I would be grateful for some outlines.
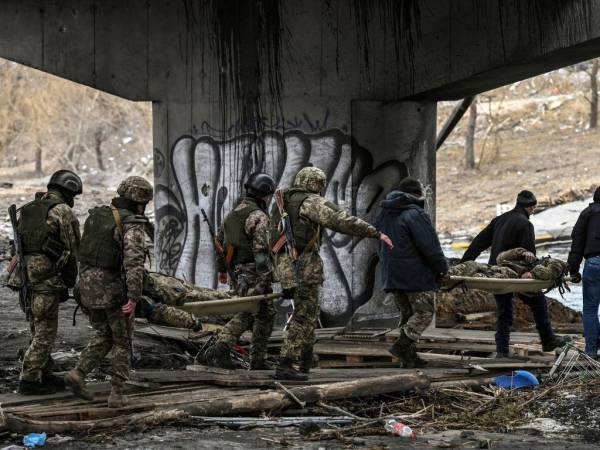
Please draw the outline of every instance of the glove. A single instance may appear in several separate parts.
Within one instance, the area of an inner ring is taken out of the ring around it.
[[[580,283],[582,279],[582,277],[580,273],[578,272],[574,272],[576,273],[571,273],[571,282],[574,283]]]
[[[219,272],[218,277],[219,283],[223,284],[227,284],[228,282],[228,277],[227,273],[223,272]]]

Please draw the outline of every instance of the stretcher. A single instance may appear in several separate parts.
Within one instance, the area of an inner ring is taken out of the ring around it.
[[[455,288],[461,288],[483,290],[495,294],[518,293],[531,293],[550,290],[555,287],[555,282],[551,280],[523,279],[507,279],[476,277],[450,276],[450,281],[443,285],[441,290],[451,290]]]
[[[250,296],[246,297],[236,297],[228,299],[223,299],[193,302],[187,303],[177,307],[183,310],[191,313],[198,317],[217,315],[226,315],[235,314],[239,312],[246,312],[255,313],[259,311],[261,301],[271,301],[284,297],[279,293],[273,293],[271,294]]]

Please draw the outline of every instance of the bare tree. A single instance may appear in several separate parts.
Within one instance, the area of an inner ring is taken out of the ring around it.
[[[589,128],[593,129],[597,128],[598,122],[598,82],[597,78],[599,69],[599,60],[594,58],[592,65],[590,73],[589,71],[590,79],[591,97],[589,101],[590,103]]]
[[[467,169],[471,169],[475,168],[475,135],[476,131],[477,111],[477,98],[474,98],[469,108],[469,118],[467,127],[466,131],[465,146],[465,161]]]

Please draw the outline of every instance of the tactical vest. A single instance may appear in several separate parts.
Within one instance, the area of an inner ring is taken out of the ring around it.
[[[47,199],[37,199],[25,205],[21,208],[20,217],[18,224],[18,230],[22,238],[24,254],[44,254],[43,247],[51,233],[47,223],[49,209],[64,202],[55,198],[49,198]]]
[[[115,229],[117,226],[110,206],[102,206],[91,209],[84,225],[84,230],[79,249],[79,261],[83,264],[94,267],[117,271],[121,270],[122,252],[121,243],[115,240]],[[117,209],[123,223],[126,223],[128,218],[135,217],[134,213],[126,209]]]
[[[302,189],[294,188],[284,191],[284,207],[290,219],[293,233],[296,243],[296,249],[300,252],[304,251],[308,244],[314,240],[314,246],[311,250],[320,248],[322,231],[319,226],[311,221],[300,217],[300,210],[303,202],[310,196],[314,194]],[[271,249],[280,238],[279,226],[281,219],[281,215],[278,208],[274,206],[271,222]]]
[[[257,204],[254,199],[248,197],[243,200],[246,205],[242,208],[237,208],[228,214],[223,223],[224,238],[226,251],[230,246],[234,250],[232,263],[235,265],[250,263],[254,262],[254,255],[252,249],[252,238],[246,234],[245,229],[246,221],[250,214],[261,209]]]

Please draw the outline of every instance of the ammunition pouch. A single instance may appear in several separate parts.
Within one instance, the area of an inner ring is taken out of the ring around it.
[[[52,236],[48,236],[46,240],[42,245],[42,251],[51,261],[56,262],[60,259],[63,254],[65,247],[63,243],[58,239]]]

